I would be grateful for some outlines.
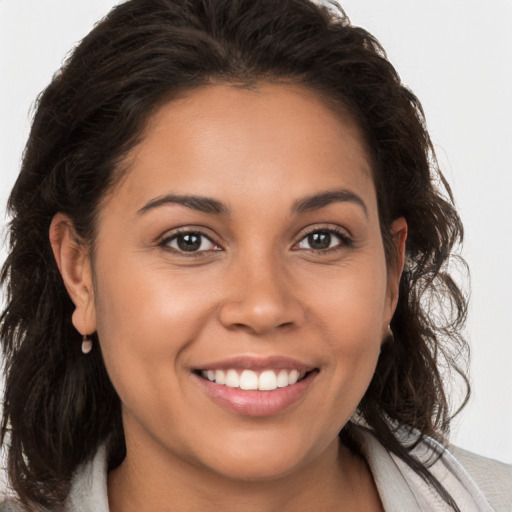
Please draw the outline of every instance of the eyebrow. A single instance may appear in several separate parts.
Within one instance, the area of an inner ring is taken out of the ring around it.
[[[153,209],[166,205],[180,205],[202,213],[217,214],[228,216],[230,215],[230,208],[224,203],[215,199],[202,196],[169,194],[154,198],[137,211],[137,215],[142,215]],[[361,207],[366,217],[368,217],[368,211],[365,203],[358,195],[347,189],[340,189],[324,191],[311,196],[306,196],[297,200],[292,207],[292,212],[297,213],[306,213],[318,210],[336,202],[347,202],[355,204]]]
[[[368,217],[368,209],[362,198],[353,192],[347,189],[341,188],[342,189],[328,190],[311,196],[307,196],[297,200],[294,204],[292,211],[299,213],[304,213],[314,211],[325,207],[336,202],[346,202],[355,204],[361,207],[366,217]]]
[[[180,205],[203,213],[229,215],[229,208],[226,204],[214,199],[202,196],[186,195],[176,195],[170,194],[168,195],[160,196],[153,199],[137,211],[138,216],[144,214],[151,210],[161,206],[171,204]]]

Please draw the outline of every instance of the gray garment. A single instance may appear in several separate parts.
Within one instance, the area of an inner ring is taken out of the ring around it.
[[[425,438],[411,453],[428,466],[431,473],[438,479],[458,505],[462,512],[512,512],[512,466],[468,452],[452,445],[445,449],[431,438]],[[370,468],[382,502],[386,512],[451,512],[452,510],[440,497],[433,488],[424,482],[413,470],[397,457],[387,451],[370,431],[362,427],[359,432],[357,441]],[[402,434],[401,442],[406,445],[411,443],[409,434]]]
[[[448,450],[443,450],[438,443],[428,438],[412,451],[419,459],[431,462],[430,470],[440,481],[457,503],[462,512],[512,512],[512,466],[494,460],[479,456],[450,445]],[[382,502],[386,512],[443,512],[451,510],[436,494],[434,490],[430,487],[404,463],[385,449],[368,429],[360,428],[357,434],[357,442],[370,468]],[[73,479],[71,491],[66,504],[66,512],[109,512],[107,490],[107,473],[106,450],[104,446],[98,450],[94,459],[86,463],[78,469]],[[17,512],[21,509],[6,503],[0,506],[0,512]]]

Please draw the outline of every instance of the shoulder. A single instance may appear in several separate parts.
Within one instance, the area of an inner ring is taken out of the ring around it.
[[[428,470],[446,490],[462,511],[481,511],[512,512],[512,466],[501,462],[477,455],[452,445],[444,447],[432,438],[426,437],[417,443],[418,437],[412,431],[402,430],[398,432],[400,442],[405,446],[411,446],[410,454]],[[446,504],[432,486],[401,459],[389,451],[382,445],[374,432],[366,428],[359,427],[357,442],[371,470],[385,509],[390,511],[403,510],[419,512],[447,510]]]
[[[24,512],[27,510],[21,506],[16,500],[7,498],[9,499],[3,499],[0,503],[0,512]]]
[[[496,510],[501,510],[512,511],[512,465],[478,455],[463,449],[456,446],[450,445],[448,450],[460,464],[481,490],[486,497]]]
[[[108,512],[107,473],[107,450],[106,445],[101,445],[92,459],[86,461],[78,467],[73,476],[70,483],[71,484],[70,491],[63,506],[57,508],[64,512]],[[50,510],[36,505],[27,507],[22,504],[15,498],[9,498],[0,496],[0,512],[51,512],[58,509],[54,508]]]

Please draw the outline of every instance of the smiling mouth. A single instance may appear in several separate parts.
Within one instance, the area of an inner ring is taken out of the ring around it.
[[[269,417],[285,411],[295,404],[300,403],[308,394],[320,372],[319,368],[307,365],[297,361],[282,357],[256,358],[242,356],[218,363],[213,363],[193,371],[198,383],[212,401],[222,408],[238,415],[243,415],[249,417]]]
[[[200,377],[218,385],[245,390],[272,391],[277,389],[289,387],[307,378],[310,373],[317,372],[316,368],[310,371],[295,369],[269,369],[261,371],[256,371],[248,369],[231,369],[220,369],[198,370],[196,372]]]

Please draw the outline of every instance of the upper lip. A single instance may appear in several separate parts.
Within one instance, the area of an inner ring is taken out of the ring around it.
[[[307,372],[314,370],[315,366],[292,358],[281,356],[270,356],[264,357],[260,356],[242,355],[209,363],[196,367],[197,370],[216,370],[239,369],[261,370],[272,369],[295,369],[300,371]]]

